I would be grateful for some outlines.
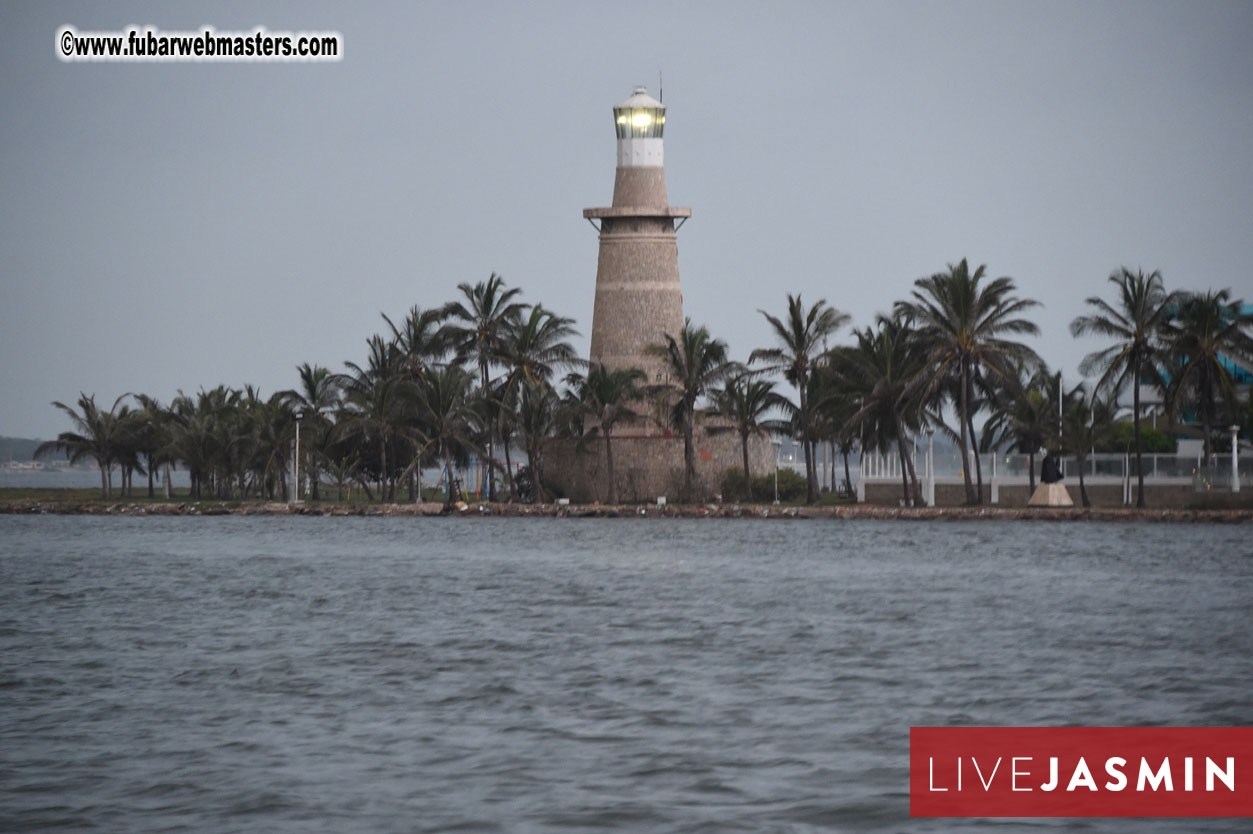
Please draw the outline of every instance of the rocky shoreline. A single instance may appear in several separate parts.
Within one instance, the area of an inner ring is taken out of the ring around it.
[[[1202,523],[1253,523],[1253,509],[1131,508],[932,507],[907,508],[865,504],[830,507],[794,507],[767,505],[722,504],[649,506],[641,505],[586,505],[474,503],[449,507],[441,503],[402,503],[377,505],[322,503],[316,504],[205,501],[191,502],[120,502],[26,499],[0,500],[0,514],[128,515],[133,516],[205,516],[228,515],[469,517],[642,518],[718,518],[956,520],[1143,521]]]

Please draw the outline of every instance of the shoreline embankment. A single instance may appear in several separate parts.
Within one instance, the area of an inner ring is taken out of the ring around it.
[[[135,516],[334,516],[524,518],[529,517],[577,518],[740,518],[800,520],[840,519],[905,520],[982,520],[1176,522],[1197,523],[1253,523],[1253,508],[1221,509],[1199,508],[1053,508],[986,506],[899,507],[865,504],[812,507],[778,506],[769,504],[625,505],[585,505],[477,503],[448,506],[442,503],[361,504],[324,502],[299,504],[225,501],[158,502],[38,499],[0,499],[0,514],[120,515]]]

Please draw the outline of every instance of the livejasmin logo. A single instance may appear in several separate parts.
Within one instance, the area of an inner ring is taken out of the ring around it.
[[[1137,783],[1134,789],[1138,791],[1163,789],[1168,792],[1175,790],[1169,758],[1163,758],[1156,772],[1147,759],[1141,757]],[[1205,791],[1213,791],[1216,777],[1230,791],[1235,791],[1235,757],[1227,757],[1225,766],[1221,768],[1206,756]],[[1113,779],[1104,783],[1104,790],[1123,791],[1129,786],[1124,770],[1128,761],[1120,756],[1105,759],[1105,770]],[[1075,764],[1065,791],[1083,788],[1093,791],[1100,790],[1083,756]],[[1015,792],[1036,790],[1026,781],[1031,775],[1030,771],[1018,769],[1034,762],[1032,757],[1012,757],[1011,790]],[[986,780],[976,757],[971,756],[970,762],[985,791],[990,790],[1004,757],[997,757]],[[1050,780],[1039,785],[1038,790],[1053,791],[1059,787],[1059,757],[1050,757]],[[1182,790],[1193,791],[1193,757],[1184,757],[1183,764],[1184,777]],[[929,756],[930,791],[949,791],[948,787],[937,786],[935,780],[935,760]],[[956,765],[956,791],[963,791],[962,770],[962,759],[958,757]]]
[[[955,817],[1043,816],[1234,817],[1253,816],[1253,728],[1115,728],[1002,728],[992,727],[958,728],[915,727],[910,730],[910,816]]]

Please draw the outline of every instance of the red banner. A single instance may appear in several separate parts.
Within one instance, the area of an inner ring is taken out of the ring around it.
[[[915,727],[910,730],[910,816],[918,817],[1253,817],[1253,727],[1059,727],[973,727],[965,728]]]

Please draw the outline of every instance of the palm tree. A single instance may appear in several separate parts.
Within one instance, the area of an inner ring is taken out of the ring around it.
[[[759,310],[773,329],[779,347],[754,350],[748,362],[764,361],[767,370],[780,373],[797,389],[799,401],[798,409],[799,425],[807,426],[811,423],[810,407],[807,396],[808,382],[817,357],[825,350],[825,340],[850,320],[849,316],[830,306],[822,298],[806,311],[800,295],[793,296],[788,294],[788,311],[785,319],[780,319]],[[816,451],[813,438],[803,433],[799,438],[802,442],[805,455],[807,483],[807,502],[813,504],[819,499],[815,460]]]
[[[897,314],[912,318],[929,353],[927,387],[934,391],[951,378],[957,383],[956,400],[967,504],[982,503],[982,494],[977,495],[972,482],[969,455],[974,423],[972,404],[976,377],[981,375],[988,383],[1003,382],[1016,376],[1016,367],[1023,362],[1039,364],[1039,357],[1028,346],[1005,337],[1013,335],[1036,335],[1040,331],[1034,323],[1020,316],[1026,310],[1040,304],[1033,300],[1016,298],[1014,280],[1004,275],[985,284],[986,265],[980,265],[972,274],[964,257],[957,265],[949,265],[948,271],[916,280],[911,301],[898,302],[894,308]]]
[[[567,401],[571,408],[580,411],[595,423],[585,431],[580,441],[581,447],[597,435],[604,438],[608,484],[607,503],[616,504],[618,500],[611,441],[612,432],[618,421],[632,419],[639,416],[629,405],[639,400],[642,394],[641,385],[646,379],[645,371],[635,368],[610,370],[597,363],[592,363],[584,376],[573,372],[565,378],[570,389]]]
[[[519,418],[519,391],[529,384],[549,383],[554,373],[580,365],[581,361],[568,339],[579,335],[573,326],[575,320],[557,315],[537,304],[531,308],[529,314],[507,323],[501,346],[501,359],[508,372],[499,388],[498,433],[504,444],[506,478],[512,495],[512,464],[510,456],[510,438],[513,433],[513,421]]]
[[[779,421],[763,419],[768,412],[779,407],[784,399],[774,391],[775,384],[770,381],[754,379],[745,374],[727,380],[723,387],[714,391],[711,398],[714,406],[706,412],[709,416],[726,420],[726,425],[709,424],[709,434],[732,432],[738,433],[741,439],[745,484],[745,500],[752,501],[752,475],[749,462],[749,438],[754,435],[768,436],[771,429],[779,427]]]
[[[1080,383],[1072,391],[1063,393],[1061,405],[1062,415],[1057,445],[1064,451],[1075,456],[1082,505],[1087,508],[1091,506],[1084,479],[1087,457],[1097,444],[1099,436],[1113,423],[1113,408],[1093,393],[1090,397],[1084,385]]]
[[[1215,425],[1225,426],[1235,420],[1240,407],[1235,380],[1229,365],[1233,361],[1253,363],[1253,312],[1244,312],[1242,300],[1230,301],[1230,290],[1180,295],[1178,310],[1165,325],[1164,334],[1169,380],[1166,391],[1172,412],[1178,414],[1186,400],[1192,404],[1202,425],[1203,451],[1207,461],[1211,453],[1212,430]]]
[[[303,428],[307,425],[312,430],[303,464],[307,467],[311,488],[311,499],[319,501],[320,467],[320,458],[313,452],[327,440],[332,427],[330,417],[340,405],[339,377],[323,367],[304,363],[297,367],[300,381],[299,388],[285,390],[282,395],[290,410],[299,417]]]
[[[854,331],[856,346],[836,348],[830,353],[836,388],[860,402],[861,406],[849,417],[849,424],[859,430],[863,452],[872,450],[885,455],[895,443],[901,462],[904,500],[908,503],[913,500],[910,489],[912,461],[907,453],[906,430],[918,430],[922,421],[920,391],[914,383],[927,365],[928,353],[925,345],[919,340],[906,319],[879,315],[876,319],[876,327]],[[916,471],[911,479],[917,483]]]
[[[350,373],[337,375],[333,383],[345,391],[355,388],[367,389],[380,380],[401,376],[405,366],[405,359],[396,343],[385,340],[382,336],[376,334],[367,339],[369,353],[365,367],[352,362],[344,362]]]
[[[543,448],[545,440],[557,433],[560,426],[562,402],[552,386],[544,380],[522,382],[518,402],[518,427],[524,443],[531,475],[532,486],[531,503],[545,503],[545,494],[543,488],[544,471]]]
[[[379,478],[380,496],[386,501],[395,499],[395,481],[389,461],[389,447],[396,445],[412,448],[423,440],[411,417],[415,398],[414,384],[400,377],[383,379],[368,387],[355,386],[349,389],[345,397],[345,407],[336,429],[344,436],[358,437],[363,441],[376,443],[380,460]]]
[[[992,414],[984,424],[981,445],[982,451],[989,451],[1007,444],[1028,456],[1029,495],[1035,491],[1035,455],[1057,431],[1057,410],[1053,395],[1057,388],[1058,375],[1051,375],[1045,367],[1032,373],[1024,366],[1019,368],[1019,378],[1011,383],[997,386],[992,393]]]
[[[58,401],[52,404],[67,415],[76,430],[59,433],[57,439],[42,443],[35,449],[34,458],[40,458],[54,451],[65,453],[72,465],[90,457],[96,461],[101,473],[103,498],[112,498],[111,468],[118,458],[126,429],[119,415],[125,395],[118,397],[109,411],[102,411],[96,404],[94,395],[89,396],[80,392],[77,410]]]
[[[398,353],[401,372],[412,380],[421,379],[431,368],[444,364],[443,360],[451,347],[453,333],[446,323],[451,313],[451,304],[424,310],[414,304],[398,326],[385,314],[381,314],[392,332],[392,344]]]
[[[145,459],[148,476],[148,498],[155,496],[154,473],[157,466],[161,466],[163,471],[163,495],[167,500],[172,496],[171,469],[172,460],[170,447],[172,439],[170,424],[172,415],[169,409],[163,408],[157,399],[144,394],[134,394],[134,398],[140,404],[140,436],[138,447]]]
[[[1085,301],[1095,312],[1074,318],[1069,328],[1073,337],[1096,335],[1113,339],[1115,344],[1086,356],[1079,367],[1082,374],[1100,373],[1095,391],[1114,398],[1130,383],[1133,391],[1133,428],[1137,469],[1137,507],[1144,508],[1144,482],[1141,446],[1140,409],[1140,384],[1146,376],[1161,384],[1160,366],[1162,359],[1160,335],[1177,306],[1178,295],[1165,291],[1160,273],[1156,270],[1146,276],[1142,271],[1132,272],[1125,267],[1109,276],[1109,282],[1117,286],[1117,296],[1113,305],[1094,295]]]
[[[713,338],[704,326],[693,328],[690,319],[686,319],[677,337],[665,333],[665,343],[646,346],[646,354],[664,358],[670,382],[667,387],[674,393],[669,416],[672,425],[682,431],[684,439],[684,501],[693,501],[693,483],[695,479],[695,446],[694,442],[696,403],[714,386],[741,370],[741,365],[728,360],[728,347],[724,341]]]
[[[420,461],[423,453],[428,450],[443,463],[447,488],[445,501],[451,505],[454,495],[452,487],[454,465],[465,466],[471,454],[481,455],[483,451],[475,439],[476,424],[479,419],[471,393],[473,382],[472,376],[459,366],[431,370],[417,385],[418,418],[425,436],[422,449],[417,456]]]
[[[480,371],[480,389],[485,399],[490,401],[489,366],[501,361],[506,330],[521,318],[526,306],[513,300],[522,291],[518,288],[504,289],[504,279],[493,271],[487,281],[474,284],[462,283],[457,286],[464,297],[464,303],[456,302],[448,306],[449,315],[463,323],[451,328],[454,349],[459,356],[475,362]],[[494,442],[496,433],[494,420],[488,432],[488,457],[494,462]],[[496,498],[494,465],[489,468],[489,495],[492,501]]]
[[[824,374],[832,378],[823,388],[830,393],[817,405],[821,418],[828,428],[833,444],[842,458],[844,474],[844,491],[846,495],[851,495],[853,491],[849,466],[849,455],[860,446],[861,433],[852,418],[861,407],[862,403],[856,395],[841,389],[839,375],[829,366],[824,369]]]

